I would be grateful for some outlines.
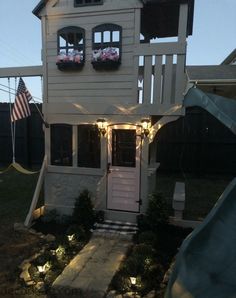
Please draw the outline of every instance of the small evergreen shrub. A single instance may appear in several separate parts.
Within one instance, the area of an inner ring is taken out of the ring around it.
[[[161,226],[168,224],[168,206],[166,201],[160,193],[153,193],[149,195],[149,202],[146,214],[142,214],[138,216],[137,220],[138,226],[140,231],[145,231],[150,230],[156,233]]]
[[[83,227],[83,226],[76,224],[71,225],[67,230],[66,233],[68,235],[75,235],[76,239],[80,240],[81,241],[87,240],[88,236],[88,235]]]
[[[60,221],[60,215],[56,209],[52,209],[52,210],[47,211],[43,217],[42,216],[42,221],[46,223],[56,223]]]
[[[85,229],[85,231],[89,231],[93,226],[95,222],[95,214],[91,198],[91,195],[87,189],[85,189],[85,190],[81,192],[78,198],[76,199],[74,208],[72,216],[74,222]]]
[[[105,216],[105,212],[102,210],[97,210],[99,211],[95,211],[95,221],[98,223],[103,223],[104,221]]]
[[[151,231],[145,231],[141,233],[138,236],[138,243],[142,243],[150,245],[154,246],[152,245],[157,241],[157,237],[155,233]]]
[[[160,224],[164,224],[168,223],[168,208],[166,200],[163,197],[161,193],[151,193],[153,194],[149,195],[149,203],[146,215],[148,219],[149,223],[153,225],[154,229],[158,227]]]

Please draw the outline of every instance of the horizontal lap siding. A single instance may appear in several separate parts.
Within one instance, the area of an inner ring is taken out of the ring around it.
[[[48,33],[46,42],[47,52],[48,80],[48,98],[49,102],[76,102],[89,100],[91,102],[105,101],[113,103],[131,103],[136,101],[132,98],[133,78],[133,55],[134,33],[134,10],[129,10],[126,12],[124,11],[112,14],[101,13],[97,15],[85,16],[81,15],[64,18],[54,18],[49,19],[47,29]],[[92,43],[92,28],[103,23],[113,23],[122,26],[122,57],[121,64],[118,70],[110,71],[98,71],[94,69],[91,63]],[[86,58],[84,67],[80,70],[71,72],[58,70],[56,65],[57,47],[57,31],[62,28],[68,26],[77,26],[85,29]]]

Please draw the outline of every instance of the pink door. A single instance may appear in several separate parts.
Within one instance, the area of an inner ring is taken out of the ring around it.
[[[107,209],[136,212],[139,212],[140,190],[140,145],[141,147],[140,129],[135,126],[127,125],[117,125],[109,127],[108,136],[108,192]]]

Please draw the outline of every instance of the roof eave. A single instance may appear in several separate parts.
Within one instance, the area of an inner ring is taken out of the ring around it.
[[[33,10],[32,13],[39,18],[40,18],[39,14],[41,10],[45,7],[46,3],[46,0],[41,0]]]

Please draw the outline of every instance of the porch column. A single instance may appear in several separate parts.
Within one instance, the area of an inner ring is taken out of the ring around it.
[[[149,141],[148,137],[144,137],[144,138],[142,141],[141,161],[141,182],[140,189],[141,187],[140,195],[142,202],[142,206],[141,204],[140,211],[141,213],[145,213],[147,209],[148,205],[148,169],[149,149]]]

